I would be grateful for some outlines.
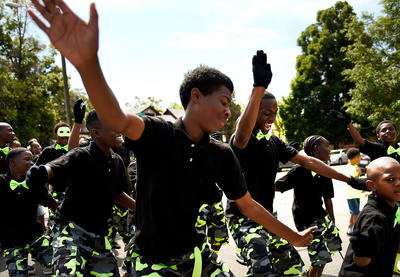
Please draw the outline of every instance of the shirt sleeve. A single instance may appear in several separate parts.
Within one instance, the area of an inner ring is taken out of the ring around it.
[[[322,180],[321,184],[322,186],[321,191],[322,189],[322,194],[323,198],[327,198],[329,199],[334,198],[334,190],[333,183],[331,178],[323,177],[325,176],[320,176],[320,177]]]
[[[47,147],[44,149],[43,150],[41,154],[38,158],[36,162],[36,165],[42,165],[47,163],[48,161],[49,163],[49,157],[48,159],[49,153],[51,150],[51,149]]]
[[[367,215],[359,219],[360,224],[355,227],[352,235],[350,239],[355,255],[359,257],[374,257],[379,251],[382,245],[385,245],[381,241],[388,237],[385,233],[385,227],[387,228],[385,221],[378,216]]]
[[[54,180],[53,184],[57,184],[58,182],[57,181],[65,180],[69,180],[70,178],[71,172],[75,171],[74,167],[79,165],[80,164],[75,162],[78,158],[78,156],[81,151],[86,151],[82,148],[77,148],[73,149],[66,154],[46,164],[52,169],[54,175],[53,180]],[[62,183],[67,183],[65,182],[59,182]],[[61,189],[65,189],[63,188],[58,188]]]
[[[280,192],[284,192],[294,188],[295,187],[297,182],[302,179],[300,172],[301,171],[298,166],[296,166],[292,168],[287,174],[275,181],[275,185]]]
[[[128,150],[132,150],[135,155],[139,156],[144,153],[146,153],[146,149],[149,147],[153,147],[153,149],[155,145],[158,145],[167,139],[168,131],[168,123],[161,119],[155,117],[147,116],[143,116],[142,118],[145,124],[144,130],[141,136],[138,140],[134,141],[128,138],[125,139],[125,145]]]
[[[273,136],[269,139],[274,139],[276,140],[276,144],[279,152],[279,160],[283,163],[285,164],[286,163],[291,159],[298,154],[298,151],[294,148],[290,146],[283,141],[279,138],[275,136]]]
[[[247,188],[244,176],[241,169],[240,164],[232,149],[227,145],[224,150],[224,158],[223,167],[221,171],[221,176],[218,184],[224,192],[228,199],[233,200],[239,199],[244,196],[247,191]]]
[[[365,140],[365,142],[363,146],[360,145],[360,152],[361,152],[369,156],[373,160],[382,156],[386,156],[385,149],[385,148],[382,144]]]

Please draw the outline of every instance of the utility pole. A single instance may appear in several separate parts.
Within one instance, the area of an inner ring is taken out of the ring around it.
[[[67,122],[72,126],[71,112],[70,109],[70,101],[68,84],[68,80],[67,76],[66,69],[65,57],[61,54],[62,66],[63,79],[64,87],[64,98],[66,114],[67,118]]]

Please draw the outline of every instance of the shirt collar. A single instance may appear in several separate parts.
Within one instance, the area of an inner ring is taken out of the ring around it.
[[[114,152],[110,147],[110,155],[108,156],[106,156],[104,152],[100,149],[94,141],[91,141],[89,147],[89,152],[94,156],[96,160],[104,161],[108,161],[112,156]]]
[[[397,208],[397,204],[395,207],[392,207],[374,193],[371,193],[368,198],[369,202],[372,202],[372,205],[376,206],[379,210],[381,210],[383,213],[391,218],[394,218],[396,212],[398,207]]]
[[[183,122],[182,117],[181,117],[177,119],[173,125],[180,135],[180,137],[187,141],[189,143],[194,143],[192,140],[191,140],[186,132]],[[210,135],[207,133],[205,133],[202,138],[198,143],[195,143],[196,144],[200,145],[209,143],[210,141]]]

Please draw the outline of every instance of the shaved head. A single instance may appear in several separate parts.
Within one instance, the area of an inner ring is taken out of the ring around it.
[[[369,165],[367,169],[367,177],[369,180],[376,181],[379,176],[384,173],[387,169],[392,167],[394,165],[399,165],[399,163],[394,159],[390,157],[382,157],[372,161]]]
[[[3,128],[11,126],[9,123],[4,122],[0,122],[0,130],[4,129]]]

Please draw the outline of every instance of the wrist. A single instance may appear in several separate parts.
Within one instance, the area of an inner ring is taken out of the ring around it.
[[[76,68],[81,75],[84,75],[90,73],[95,68],[100,66],[100,65],[97,53],[94,56],[81,63],[78,67],[77,65]]]

